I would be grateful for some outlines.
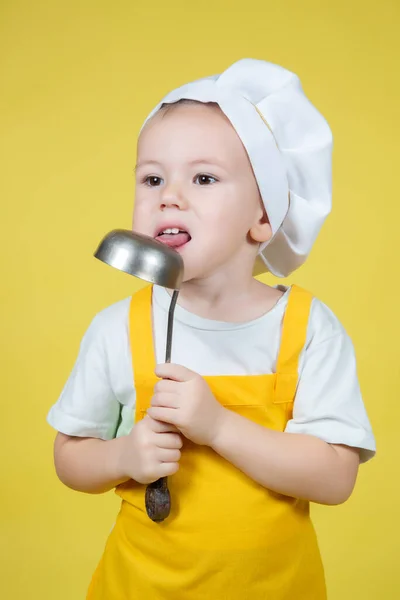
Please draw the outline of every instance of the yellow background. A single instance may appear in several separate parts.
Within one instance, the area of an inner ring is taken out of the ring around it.
[[[0,5],[1,209],[2,240],[1,335],[2,410],[1,429],[1,599],[75,600],[82,599],[119,504],[113,494],[95,497],[71,492],[57,481],[52,464],[53,432],[45,421],[47,411],[58,396],[74,362],[81,337],[95,312],[138,289],[141,283],[96,261],[91,255],[103,233],[115,227],[131,227],[136,134],[145,116],[167,91],[186,81],[219,72],[243,56],[276,61],[299,74],[306,92],[328,120],[334,132],[334,209],[307,264],[290,279],[310,289],[332,308],[351,334],[356,348],[362,389],[379,446],[379,457],[362,469],[355,493],[346,505],[335,508],[315,507],[314,512],[325,562],[331,600],[393,600],[400,597],[399,568],[399,321],[398,268],[399,214],[399,45],[400,5],[397,0],[365,1],[280,0],[242,3],[214,1],[56,1],[3,0]]]

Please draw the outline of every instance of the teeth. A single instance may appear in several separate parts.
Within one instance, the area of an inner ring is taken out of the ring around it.
[[[167,228],[161,233],[166,234],[178,234],[180,230],[177,228]]]

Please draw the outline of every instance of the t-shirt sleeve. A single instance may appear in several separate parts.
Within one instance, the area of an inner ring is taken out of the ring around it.
[[[105,333],[102,323],[101,313],[92,321],[81,342],[78,356],[72,371],[57,402],[51,408],[47,417],[48,423],[58,431],[70,436],[100,438],[106,440],[114,438],[118,426],[121,406],[114,394],[109,380],[109,368],[104,340]]]
[[[299,375],[299,381],[294,404],[293,418],[287,423],[286,432],[313,435],[328,443],[345,445],[360,449],[360,462],[365,462],[374,456],[376,448],[373,434],[363,401],[358,380],[354,348],[351,340],[342,326],[330,311],[325,313],[330,323],[325,327],[329,335],[314,335],[305,349]],[[321,302],[319,309],[321,313]]]

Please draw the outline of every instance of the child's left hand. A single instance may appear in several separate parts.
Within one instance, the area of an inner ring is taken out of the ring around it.
[[[158,377],[163,378],[155,386],[151,406],[147,412],[153,419],[174,425],[185,437],[198,444],[211,446],[226,410],[215,398],[205,380],[198,374],[180,365],[166,363],[157,366],[155,372]]]

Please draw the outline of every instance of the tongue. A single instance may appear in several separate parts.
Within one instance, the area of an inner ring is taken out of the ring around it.
[[[183,245],[187,243],[191,239],[188,233],[182,232],[178,234],[162,234],[157,237],[157,240],[165,244],[170,247],[178,247]]]

